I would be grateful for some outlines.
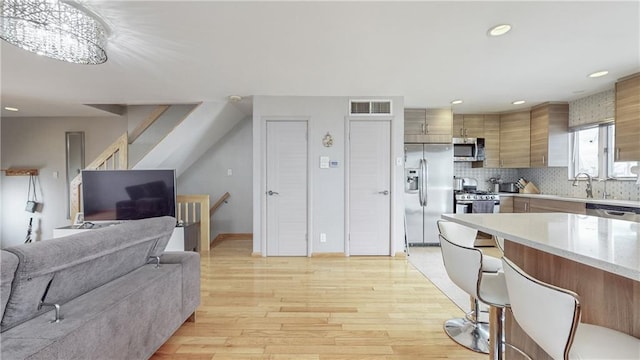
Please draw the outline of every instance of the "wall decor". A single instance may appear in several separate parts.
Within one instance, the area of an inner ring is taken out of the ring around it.
[[[322,142],[325,147],[331,147],[333,144],[333,138],[332,136],[328,131],[324,137],[323,136]]]

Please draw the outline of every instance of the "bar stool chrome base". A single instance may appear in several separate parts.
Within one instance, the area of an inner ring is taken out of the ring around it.
[[[489,324],[479,322],[475,323],[463,318],[456,318],[445,321],[444,326],[445,333],[454,341],[460,345],[473,351],[486,354],[489,354],[490,345],[489,342]]]

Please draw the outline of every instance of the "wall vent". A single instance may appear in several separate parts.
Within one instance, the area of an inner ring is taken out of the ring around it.
[[[350,115],[391,115],[392,111],[392,105],[390,100],[350,100]]]

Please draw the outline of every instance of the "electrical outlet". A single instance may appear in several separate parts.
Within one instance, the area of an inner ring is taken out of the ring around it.
[[[326,233],[320,233],[320,242],[322,243],[326,243]]]
[[[230,168],[228,169],[227,170],[227,176],[232,176],[232,169]]]

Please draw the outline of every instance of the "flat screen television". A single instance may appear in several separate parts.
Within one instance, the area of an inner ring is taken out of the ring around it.
[[[163,216],[175,216],[176,210],[176,190],[175,170],[82,170],[82,197],[84,221],[115,221],[132,220]]]

